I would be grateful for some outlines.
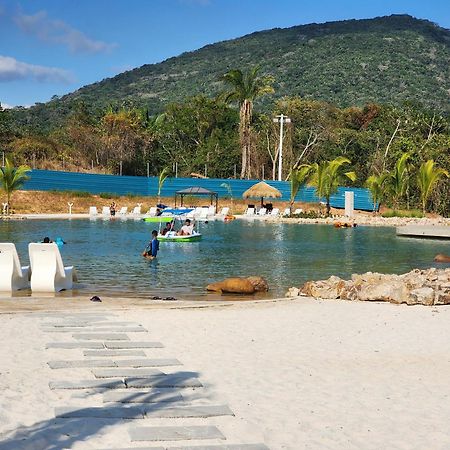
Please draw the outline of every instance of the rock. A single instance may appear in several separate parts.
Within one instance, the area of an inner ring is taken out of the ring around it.
[[[266,292],[270,289],[269,288],[267,281],[262,277],[256,276],[249,276],[251,277],[247,277],[247,279],[253,286],[255,290],[255,292]]]
[[[291,287],[287,292],[284,297],[291,298],[300,296],[300,289],[296,287]]]
[[[256,292],[255,288],[251,282],[246,278],[242,278],[236,277],[234,278],[228,278],[220,282],[209,284],[206,288],[206,290],[211,291],[222,293],[251,294]]]
[[[443,254],[437,254],[434,258],[435,263],[436,262],[445,263],[450,263],[450,256]]]
[[[408,304],[421,304],[425,305],[430,306],[434,304],[435,297],[435,293],[433,289],[429,287],[424,287],[416,289],[410,291],[410,296],[411,298]]]
[[[312,281],[306,282],[300,289],[301,294],[323,299],[338,299],[356,301],[384,301],[398,304],[405,303],[409,305],[421,304],[429,306],[450,304],[450,269],[440,270],[431,268],[426,270],[416,269],[403,275],[373,273],[369,272],[362,274],[353,274],[350,280],[346,281],[333,276],[326,280]]]

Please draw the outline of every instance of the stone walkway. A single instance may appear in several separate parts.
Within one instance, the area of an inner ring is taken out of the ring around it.
[[[215,417],[235,415],[226,404],[210,404],[208,393],[200,381],[196,372],[183,371],[181,362],[175,358],[156,358],[153,349],[162,349],[164,344],[147,339],[148,331],[138,323],[119,321],[110,313],[81,313],[40,314],[43,320],[41,328],[52,340],[46,344],[46,349],[59,349],[59,354],[78,352],[83,356],[77,359],[49,359],[47,363],[55,375],[48,381],[49,389],[56,391],[72,390],[70,406],[55,406],[55,420],[87,419],[92,430],[98,420],[99,429],[105,427],[105,419],[114,423],[128,424],[129,449],[188,450],[269,450],[265,444],[226,443],[226,435],[210,420]],[[77,369],[89,369],[91,376],[81,379],[77,378]],[[191,441],[192,445],[177,446],[176,441]],[[92,399],[94,395],[101,399],[96,406],[92,406]],[[129,333],[138,333],[139,341],[130,338]],[[201,424],[190,424],[190,419],[201,419]],[[170,419],[173,423],[167,426],[167,420],[161,425],[161,419]],[[135,447],[141,443],[147,446]],[[77,402],[72,407],[72,400]]]

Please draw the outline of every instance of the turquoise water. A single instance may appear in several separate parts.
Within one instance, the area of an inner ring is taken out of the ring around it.
[[[450,253],[449,241],[411,239],[396,237],[394,228],[359,227],[348,229],[337,229],[327,225],[273,224],[255,221],[251,222],[237,220],[227,223],[219,221],[201,224],[202,241],[194,243],[161,243],[157,261],[146,261],[140,255],[155,225],[141,221],[99,220],[30,220],[0,222],[0,241],[16,243],[22,264],[28,264],[27,244],[31,241],[39,241],[45,236],[55,237],[60,236],[68,243],[61,250],[64,264],[75,266],[79,274],[80,286],[73,294],[85,294],[133,296],[139,297],[172,296],[179,298],[197,298],[206,295],[213,299],[213,294],[207,294],[204,289],[207,284],[231,276],[261,275],[267,278],[271,289],[268,297],[282,296],[288,287],[313,279],[322,279],[334,274],[345,278],[354,273],[373,271],[392,273],[402,273],[414,268],[447,267],[432,263],[435,253]]]

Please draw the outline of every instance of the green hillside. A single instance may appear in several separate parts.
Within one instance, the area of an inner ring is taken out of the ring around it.
[[[224,87],[217,79],[230,68],[246,68],[259,64],[263,73],[269,73],[276,78],[275,97],[297,96],[330,102],[338,106],[361,105],[372,102],[398,104],[407,101],[421,103],[427,108],[446,113],[450,113],[450,31],[425,20],[419,20],[407,15],[395,15],[367,20],[353,20],[306,25],[258,32],[236,39],[212,44],[167,60],[158,64],[147,65],[82,88],[75,92],[16,114],[19,122],[46,128],[59,123],[66,116],[74,102],[83,101],[93,113],[115,103],[147,107],[150,113],[160,112],[168,102],[179,101],[199,93],[214,96]],[[273,96],[264,98],[267,103],[273,103]]]

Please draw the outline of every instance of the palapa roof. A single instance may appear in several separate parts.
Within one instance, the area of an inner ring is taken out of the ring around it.
[[[253,197],[278,198],[282,197],[281,192],[277,189],[271,186],[265,182],[262,181],[252,186],[242,194],[244,199]]]
[[[215,195],[218,193],[209,190],[202,187],[197,186],[193,186],[182,190],[177,191],[176,194],[181,195]]]

